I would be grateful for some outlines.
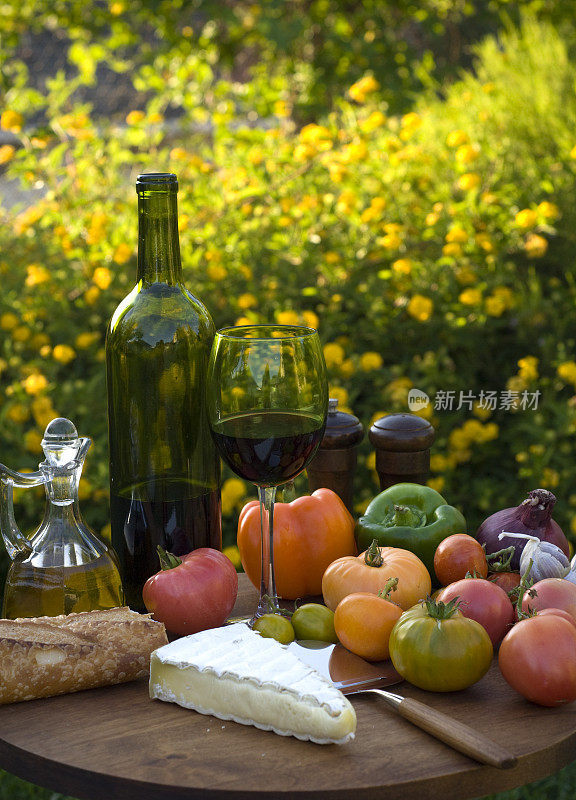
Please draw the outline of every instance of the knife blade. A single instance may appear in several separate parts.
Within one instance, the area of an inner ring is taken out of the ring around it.
[[[502,769],[508,769],[516,766],[518,758],[497,743],[470,727],[417,700],[384,690],[380,687],[393,685],[403,680],[390,661],[368,662],[352,653],[340,644],[331,644],[315,641],[296,641],[288,645],[288,649],[302,661],[326,677],[345,695],[368,693],[376,694],[404,718],[460,752],[482,763]]]

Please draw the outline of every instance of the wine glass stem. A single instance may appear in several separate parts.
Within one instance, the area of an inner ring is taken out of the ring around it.
[[[276,593],[274,570],[273,541],[273,516],[276,487],[258,487],[260,506],[261,532],[261,576],[260,599],[258,607],[254,615],[254,619],[266,613],[273,613],[279,610],[279,605]]]

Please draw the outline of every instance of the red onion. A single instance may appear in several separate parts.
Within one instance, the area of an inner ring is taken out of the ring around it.
[[[511,569],[515,571],[519,569],[520,557],[526,543],[511,537],[498,538],[503,531],[526,534],[557,545],[567,557],[569,553],[568,541],[561,528],[551,517],[556,498],[550,491],[543,489],[536,489],[529,492],[528,497],[516,508],[508,508],[494,513],[481,524],[476,534],[476,538],[481,544],[485,545],[486,553],[490,554],[512,545],[516,548],[511,561]]]

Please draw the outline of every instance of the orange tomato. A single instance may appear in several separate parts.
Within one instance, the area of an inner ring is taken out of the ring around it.
[[[356,592],[348,595],[339,602],[334,614],[334,624],[337,635],[340,641],[347,649],[366,660],[373,661],[383,660],[389,658],[389,642],[391,631],[402,613],[402,609],[398,606],[382,597],[367,592]]]
[[[431,590],[431,579],[425,564],[412,552],[400,548],[386,547],[378,548],[374,543],[369,549],[357,556],[347,556],[337,559],[326,569],[322,581],[322,591],[325,604],[334,611],[343,598],[355,592],[365,592],[376,595],[385,588],[388,578],[398,577],[397,589],[392,594],[393,601],[405,610],[427,597]]]
[[[322,590],[322,577],[329,564],[339,557],[355,553],[354,520],[339,496],[329,489],[321,488],[309,496],[302,496],[290,503],[277,503],[274,507],[273,535],[275,579],[277,592],[280,597],[290,599],[320,594]],[[260,515],[258,501],[251,501],[245,505],[240,514],[238,528],[237,542],[244,570],[255,587],[260,587],[261,560]]]
[[[439,581],[444,586],[465,578],[468,572],[481,578],[486,578],[488,573],[488,566],[485,552],[481,544],[475,539],[467,534],[454,534],[441,541],[435,552],[434,559],[434,570]]]

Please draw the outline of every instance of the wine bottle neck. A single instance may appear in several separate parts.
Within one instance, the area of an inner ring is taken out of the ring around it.
[[[161,191],[139,192],[138,202],[139,224],[138,249],[138,280],[147,283],[158,282],[172,284],[180,282],[182,273],[178,232],[177,199],[176,193],[172,191]]]

